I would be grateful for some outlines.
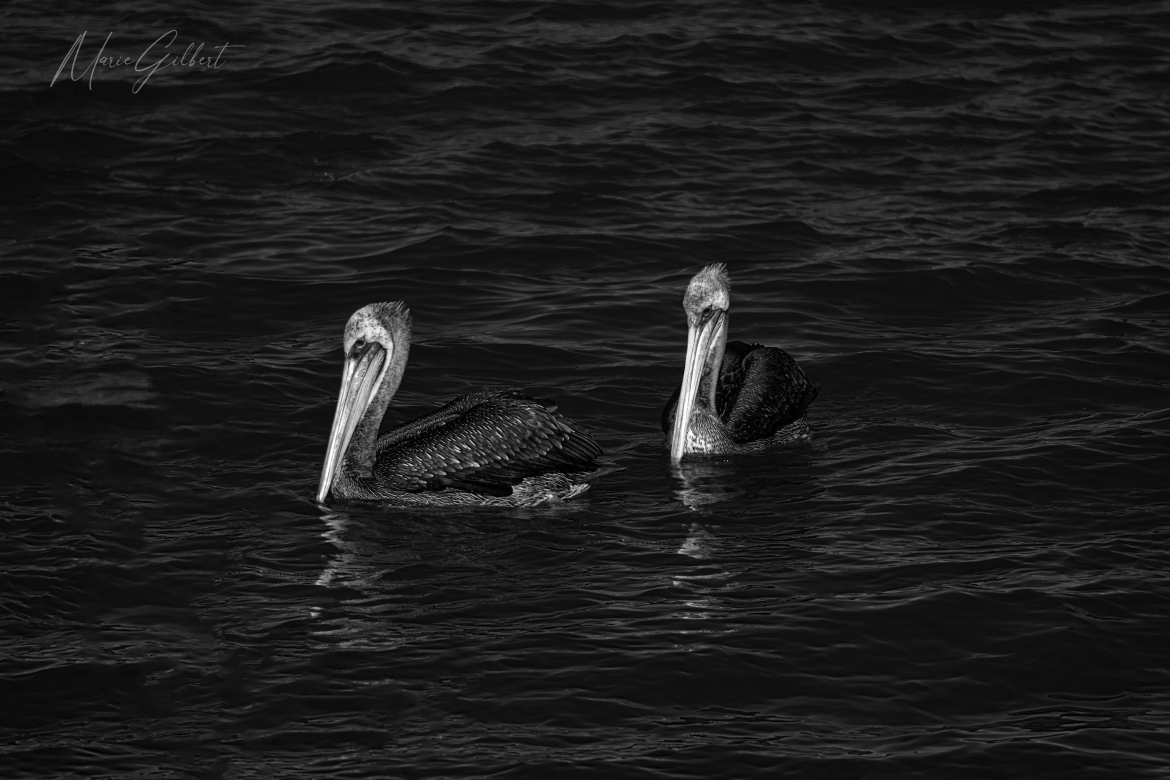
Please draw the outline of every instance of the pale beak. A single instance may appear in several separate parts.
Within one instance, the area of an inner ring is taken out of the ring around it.
[[[683,455],[702,376],[715,338],[721,334],[721,325],[725,316],[725,312],[717,311],[713,316],[697,325],[688,325],[688,339],[683,378],[672,430],[670,451],[672,461],[678,462]],[[720,370],[717,365],[714,370]]]
[[[353,434],[381,384],[389,361],[387,352],[379,343],[371,343],[360,355],[346,357],[342,383],[328,444],[317,499],[317,503],[323,503],[332,488],[340,464],[349,446]]]

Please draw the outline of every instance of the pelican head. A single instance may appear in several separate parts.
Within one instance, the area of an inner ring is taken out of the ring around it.
[[[344,364],[342,384],[328,443],[317,499],[319,503],[326,499],[339,477],[367,475],[373,464],[373,445],[383,414],[400,381],[409,349],[411,329],[410,313],[402,302],[369,304],[356,311],[347,322],[343,337]]]
[[[687,317],[688,339],[683,378],[670,441],[671,459],[676,462],[684,455],[695,405],[704,406],[714,412],[716,387],[726,343],[730,297],[730,280],[725,266],[721,262],[704,268],[691,279],[683,299],[683,307]]]

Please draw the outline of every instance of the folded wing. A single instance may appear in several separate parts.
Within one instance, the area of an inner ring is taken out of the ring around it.
[[[811,383],[803,370],[789,354],[778,348],[734,341],[727,344],[723,362],[716,401],[717,413],[724,423],[730,437],[738,444],[769,437],[780,429],[804,417],[810,404],[819,392],[819,387]]]
[[[593,440],[555,412],[553,405],[512,390],[488,390],[467,394],[438,409],[384,435],[377,441],[374,469],[380,483],[394,489],[413,492],[454,488],[490,496],[511,496],[511,488],[526,478],[552,472],[573,473],[591,470],[602,450]]]

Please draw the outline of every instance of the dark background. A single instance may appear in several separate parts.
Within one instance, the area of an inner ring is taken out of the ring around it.
[[[475,2],[434,3],[8,4],[0,12],[0,716],[0,776],[129,778],[568,777],[1165,777],[1170,719],[1169,504],[1170,15],[1165,3]],[[358,305],[401,298],[414,312],[415,342],[390,425],[474,387],[507,382],[556,399],[622,466],[577,502],[531,511],[335,513],[312,503],[341,372],[341,326]],[[658,412],[679,379],[686,336],[680,298],[691,273],[719,260],[733,273],[731,337],[785,347],[823,387],[810,415],[814,441],[770,457],[699,461],[672,472],[662,444]],[[171,29],[171,55],[233,43],[218,69],[180,64],[157,72],[135,94],[133,63],[49,84],[80,33],[79,75],[111,32],[106,54],[133,60]]]

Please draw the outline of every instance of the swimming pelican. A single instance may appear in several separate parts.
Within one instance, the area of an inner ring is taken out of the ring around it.
[[[781,349],[736,341],[727,342],[730,279],[722,263],[707,266],[692,278],[682,301],[688,324],[688,340],[682,384],[663,409],[662,424],[672,458],[676,462],[688,453],[755,453],[783,443],[807,437],[809,432],[805,417],[809,405],[819,392],[819,385],[812,385],[796,361]]]
[[[328,497],[409,505],[468,505],[529,506],[551,500],[571,498],[590,486],[567,475],[589,471],[602,451],[595,442],[554,411],[555,407],[512,390],[492,389],[468,393],[425,415],[376,437],[383,416],[404,375],[411,335],[411,317],[403,302],[370,304],[353,313],[344,330],[343,345],[345,357],[342,386],[329,439],[317,500],[320,504]]]

